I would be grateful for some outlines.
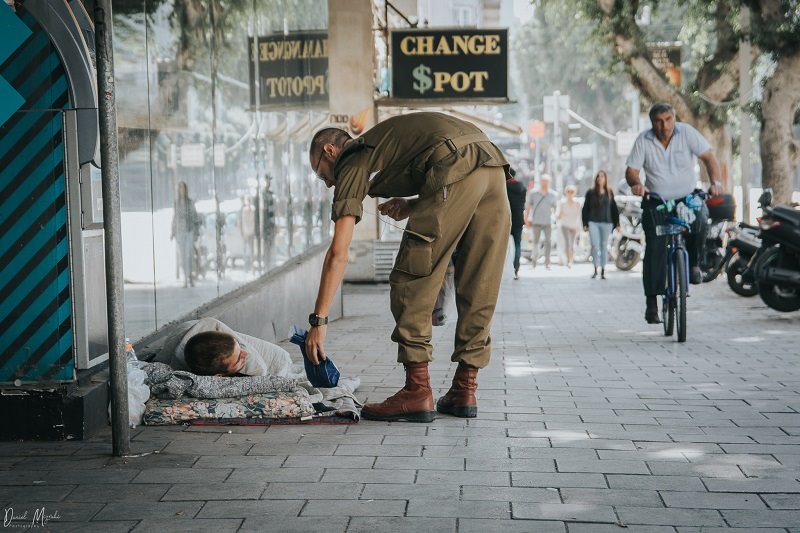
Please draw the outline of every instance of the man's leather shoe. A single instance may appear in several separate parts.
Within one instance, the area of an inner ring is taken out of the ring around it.
[[[696,266],[691,267],[690,278],[690,283],[696,285],[702,283],[703,277],[702,272],[700,268]]]
[[[646,306],[645,319],[648,324],[657,324],[661,323],[661,319],[658,310],[657,297],[653,296],[648,296],[646,299]]]

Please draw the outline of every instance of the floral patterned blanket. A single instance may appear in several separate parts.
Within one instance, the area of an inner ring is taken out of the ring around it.
[[[179,399],[161,399],[153,396],[147,402],[143,419],[144,425],[172,425],[195,420],[254,419],[283,419],[311,417],[316,412],[306,393],[271,392],[250,394],[231,398],[203,399],[186,397]]]

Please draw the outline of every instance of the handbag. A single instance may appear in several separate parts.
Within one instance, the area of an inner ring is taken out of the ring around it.
[[[307,378],[314,387],[321,388],[329,388],[337,386],[340,376],[340,372],[330,357],[324,359],[320,359],[319,364],[315,365],[308,357],[306,352],[305,343],[308,331],[293,325],[293,333],[289,341],[299,346],[304,360],[304,366]]]

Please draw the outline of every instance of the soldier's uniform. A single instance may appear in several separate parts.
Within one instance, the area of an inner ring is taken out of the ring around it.
[[[336,183],[332,208],[332,220],[351,214],[360,221],[364,196],[389,198],[419,195],[413,206],[390,279],[391,309],[397,324],[391,338],[399,344],[398,361],[402,363],[419,363],[432,361],[431,313],[453,250],[460,244],[456,262],[456,301],[458,317],[452,360],[483,369],[490,360],[490,327],[499,290],[510,228],[510,212],[505,187],[505,172],[509,166],[500,150],[473,124],[439,113],[420,112],[391,118],[381,122],[342,149],[334,164]]]

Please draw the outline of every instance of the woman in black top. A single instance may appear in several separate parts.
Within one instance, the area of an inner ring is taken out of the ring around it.
[[[587,191],[582,210],[582,219],[584,230],[588,230],[590,234],[594,272],[592,278],[596,278],[600,266],[601,279],[605,279],[604,267],[607,261],[607,247],[608,239],[612,230],[619,227],[619,215],[613,192],[608,185],[608,179],[605,171],[600,170],[595,177],[593,188]]]

